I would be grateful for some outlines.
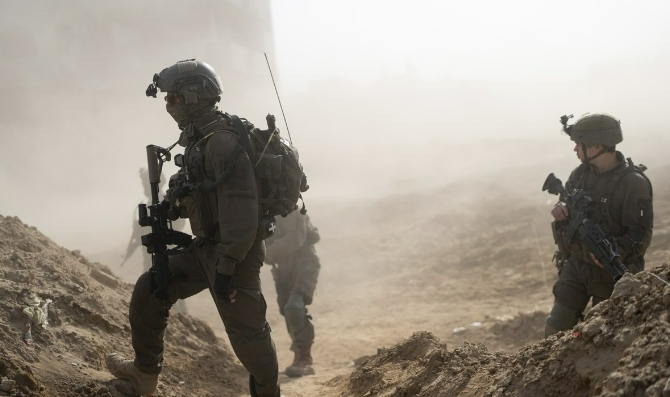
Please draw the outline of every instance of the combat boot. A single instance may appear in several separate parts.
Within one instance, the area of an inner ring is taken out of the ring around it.
[[[313,360],[311,354],[311,346],[304,347],[297,347],[295,351],[295,355],[293,363],[285,369],[285,374],[290,377],[300,377],[308,375],[314,375],[315,373],[313,366]]]
[[[156,393],[158,381],[158,374],[151,374],[140,371],[134,364],[133,360],[125,359],[117,353],[112,353],[106,356],[106,366],[111,374],[120,379],[124,379],[129,380],[137,393],[141,396],[152,396]]]

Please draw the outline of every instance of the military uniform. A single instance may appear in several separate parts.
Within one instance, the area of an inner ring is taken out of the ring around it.
[[[616,152],[620,163],[617,167],[598,175],[591,166],[583,165],[574,170],[566,184],[566,190],[581,189],[597,204],[592,219],[601,226],[607,235],[616,237],[616,248],[624,263],[632,273],[636,273],[644,269],[644,254],[651,241],[652,235],[653,211],[651,197],[651,186],[647,178],[624,160],[622,153]],[[594,305],[609,297],[613,291],[614,281],[605,269],[595,266],[589,254],[588,248],[578,245],[572,245],[569,254],[569,258],[560,270],[560,278],[554,288],[556,299],[571,308],[580,312],[586,307],[589,297],[594,296]]]
[[[186,124],[180,116],[180,109],[171,109],[168,100],[168,110],[183,129],[181,143],[185,145],[185,166],[182,171],[191,183],[209,183],[209,189],[196,189],[177,200],[172,196],[174,185],[168,195],[174,203],[186,212],[196,239],[190,247],[180,254],[169,257],[169,266],[172,277],[169,287],[169,303],[173,304],[179,299],[185,299],[209,288],[235,353],[250,374],[250,391],[252,396],[279,397],[277,357],[266,318],[266,303],[261,292],[260,271],[265,255],[264,241],[257,237],[259,209],[255,177],[250,159],[246,152],[238,149],[240,142],[228,116],[216,110],[214,103],[184,113],[192,117]],[[136,282],[130,305],[130,320],[133,346],[135,353],[134,366],[140,373],[116,357],[108,358],[107,364],[111,372],[118,377],[129,379],[137,389],[142,387],[145,374],[158,374],[162,367],[164,347],[163,339],[168,320],[162,314],[164,303],[149,292],[150,275],[146,272]],[[160,73],[157,85],[164,91],[173,91],[165,80],[170,81],[170,73],[177,74],[173,81],[191,83],[199,96],[206,96],[196,89],[221,83],[209,66],[201,62],[184,61]],[[232,171],[227,178],[222,177],[228,165]],[[191,89],[183,94],[188,104]],[[203,82],[197,80],[203,76],[210,77]],[[237,291],[231,303],[230,292]]]
[[[266,262],[273,266],[272,272],[277,293],[277,300],[280,312],[285,318],[287,329],[292,341],[291,350],[295,352],[294,362],[286,370],[286,374],[290,376],[302,376],[314,373],[312,366],[311,348],[316,333],[306,306],[312,303],[320,268],[320,262],[313,245],[319,241],[318,231],[311,223],[308,216],[300,214],[296,211],[283,218],[277,218],[277,228],[275,234],[267,240],[267,253]]]
[[[590,163],[583,163],[572,172],[566,184],[566,191],[571,192],[575,189],[581,189],[594,202],[594,211],[589,217],[600,225],[606,234],[613,241],[622,261],[633,274],[645,269],[644,254],[651,241],[653,222],[652,188],[650,182],[639,167],[634,165],[630,159],[626,160],[621,152],[615,151],[615,156],[618,163],[614,168],[600,173]],[[555,302],[547,321],[546,336],[570,328],[576,324],[591,297],[594,305],[610,297],[614,287],[615,282],[607,271],[594,263],[587,247],[575,237],[557,254],[563,259],[559,261],[559,279],[553,287]],[[557,222],[557,230],[561,233],[561,222]],[[614,144],[619,143],[622,139],[614,139]]]

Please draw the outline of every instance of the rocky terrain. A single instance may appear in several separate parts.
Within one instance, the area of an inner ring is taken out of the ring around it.
[[[132,286],[113,274],[108,267],[89,261],[78,252],[60,247],[33,227],[23,224],[18,217],[0,216],[0,372],[4,387],[0,387],[0,395],[21,396],[119,396],[126,392],[123,382],[109,382],[112,378],[104,366],[104,358],[107,353],[118,351],[132,358],[127,312]],[[171,313],[166,340],[171,347],[165,357],[166,367],[159,390],[161,396],[209,396],[234,395],[246,389],[247,375],[225,344],[204,321],[179,313]],[[31,341],[25,338],[26,323],[32,320],[23,312],[27,308],[39,308],[50,299],[47,311],[48,326],[32,323]]]
[[[563,332],[537,343],[526,346],[514,354],[503,354],[489,351],[484,344],[467,344],[450,350],[429,332],[417,332],[406,340],[388,349],[380,349],[377,354],[365,360],[353,373],[347,382],[342,396],[404,396],[431,397],[479,396],[490,397],[517,396],[542,396],[665,397],[670,395],[670,285],[670,265],[665,264],[647,272],[625,276],[617,283],[612,298],[593,308],[582,322],[572,331]]]

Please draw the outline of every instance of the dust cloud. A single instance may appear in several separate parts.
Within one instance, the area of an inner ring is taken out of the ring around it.
[[[324,265],[313,309],[323,339],[330,341],[316,348],[322,369],[344,368],[355,354],[393,343],[419,329],[429,330],[450,343],[463,341],[450,330],[496,311],[546,309],[551,300],[552,267],[548,209],[554,199],[539,189],[550,171],[565,180],[578,161],[569,138],[560,132],[560,115],[608,112],[621,119],[625,138],[619,149],[637,163],[647,164],[653,185],[666,185],[670,121],[665,114],[670,94],[670,52],[663,45],[670,35],[667,25],[639,15],[661,15],[662,2],[652,2],[628,14],[619,4],[602,12],[619,18],[611,40],[580,42],[580,25],[600,16],[596,4],[568,14],[532,8],[524,1],[504,3],[504,16],[471,12],[463,2],[444,16],[438,2],[423,1],[411,9],[399,2],[366,2],[351,15],[342,4],[294,1],[244,0],[164,0],[97,2],[81,0],[20,2],[0,0],[0,189],[0,215],[19,217],[63,246],[109,266],[127,281],[134,281],[142,269],[139,249],[122,270],[118,267],[132,231],[136,205],[146,198],[138,170],[146,165],[145,145],[169,146],[178,139],[179,130],[164,109],[163,97],[147,98],[144,93],[154,74],[182,59],[197,58],[215,67],[224,84],[220,109],[248,118],[262,128],[266,113],[275,114],[284,137],[288,135],[263,54],[267,52],[276,80],[293,142],[298,148],[311,188],[305,195],[307,209],[323,237],[317,248]],[[659,233],[649,250],[654,266],[668,260],[667,233]],[[280,346],[287,338],[277,308],[270,302],[268,317]],[[386,330],[382,335],[349,337],[351,330],[369,329]],[[514,18],[514,34],[506,34],[504,17]],[[668,230],[669,224],[659,216],[659,230]],[[460,299],[479,303],[455,308]],[[168,163],[163,174],[168,176],[177,169]],[[264,272],[266,291],[272,289],[270,277]],[[543,61],[527,64],[537,54]],[[467,284],[458,280],[468,270]],[[280,362],[289,354],[280,350]]]
[[[620,146],[625,154],[652,167],[666,163],[667,127],[663,107],[668,101],[670,56],[666,53],[633,58],[624,52],[591,65],[588,73],[563,80],[538,71],[525,78],[497,79],[495,65],[488,65],[491,75],[464,79],[448,75],[426,78],[407,60],[399,72],[381,73],[364,83],[353,73],[315,78],[298,90],[282,85],[282,72],[293,76],[306,66],[292,63],[288,56],[296,53],[281,31],[273,38],[273,26],[315,29],[310,20],[273,20],[272,12],[287,19],[286,10],[297,5],[267,2],[165,1],[98,3],[72,0],[60,2],[46,1],[27,3],[4,1],[0,25],[0,126],[2,133],[0,181],[4,192],[0,197],[0,212],[20,216],[62,244],[109,261],[119,261],[134,221],[134,208],[144,197],[137,169],[145,165],[144,146],[150,143],[167,146],[175,141],[179,132],[163,108],[161,99],[146,98],[143,93],[153,74],[181,59],[195,58],[207,61],[218,70],[226,88],[220,106],[225,111],[242,115],[262,126],[265,113],[274,113],[284,125],[263,53],[268,53],[278,81],[294,142],[298,147],[312,188],[306,195],[309,210],[317,225],[331,218],[338,210],[391,195],[433,192],[458,181],[490,179],[542,201],[546,200],[538,188],[549,171],[565,178],[576,162],[569,139],[559,132],[558,118],[561,114],[606,111],[622,119],[626,141]],[[431,30],[419,42],[402,44],[423,48],[444,39]],[[320,225],[327,232],[356,227],[337,223]],[[312,49],[317,58],[333,44],[324,43],[323,48]],[[380,36],[370,49],[389,46]],[[276,40],[288,55],[274,52]],[[476,62],[476,58],[451,61]],[[175,170],[168,164],[165,174]],[[371,26],[380,21],[366,20]]]

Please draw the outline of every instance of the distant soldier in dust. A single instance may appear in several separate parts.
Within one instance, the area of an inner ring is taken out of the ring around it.
[[[275,235],[266,240],[266,258],[265,262],[273,266],[272,272],[275,283],[280,312],[285,318],[288,331],[292,341],[291,349],[295,354],[293,363],[285,369],[286,376],[297,377],[314,374],[311,350],[315,335],[314,327],[310,320],[311,316],[307,314],[306,306],[312,303],[320,267],[320,262],[315,250],[314,246],[320,239],[317,229],[312,225],[308,216],[295,211],[284,218],[278,217]]]
[[[572,172],[565,186],[568,192],[581,188],[594,202],[594,210],[590,218],[602,227],[615,247],[626,267],[633,273],[642,271],[645,265],[644,256],[652,238],[653,217],[652,190],[650,181],[643,173],[644,167],[635,165],[620,152],[616,150],[616,145],[622,142],[623,138],[620,121],[608,114],[587,114],[570,126],[564,122],[565,130],[575,143],[574,150],[582,164]],[[556,254],[559,277],[553,288],[555,300],[552,310],[546,320],[545,337],[563,330],[571,329],[579,320],[590,299],[593,298],[593,306],[609,298],[616,283],[603,266],[577,238],[565,244],[560,243]],[[561,241],[569,214],[565,203],[560,202],[550,211],[555,220],[553,226]]]
[[[137,207],[135,207],[132,222],[133,227],[129,242],[128,243],[121,267],[127,262],[137,249],[142,246],[141,240],[141,236],[147,232],[139,225],[138,220]],[[139,173],[141,182],[144,189],[145,196],[146,198],[144,202],[146,204],[150,203],[151,199],[151,193],[149,189],[148,178],[148,171],[144,168],[140,168]],[[149,270],[152,264],[150,255],[143,255],[143,271],[145,272]],[[161,179],[160,189],[162,192],[165,181]]]

